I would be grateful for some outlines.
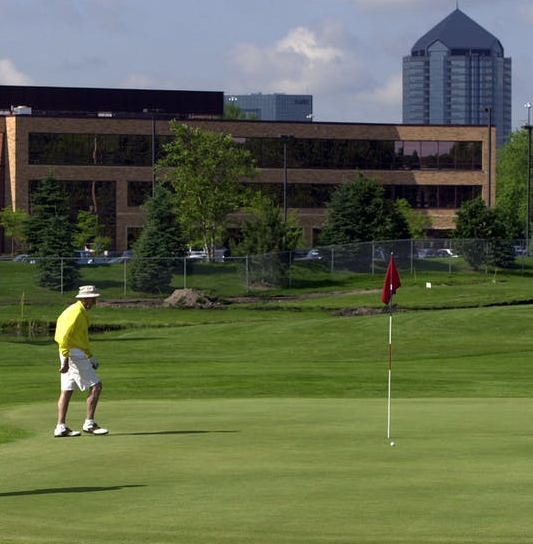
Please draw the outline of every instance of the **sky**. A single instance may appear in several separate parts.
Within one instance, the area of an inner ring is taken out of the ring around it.
[[[226,95],[257,93],[313,94],[314,121],[380,123],[402,123],[402,58],[408,54],[416,41],[457,7],[501,41],[506,57],[512,57],[513,89],[513,129],[519,128],[527,119],[526,103],[533,102],[533,48],[529,39],[533,32],[533,1],[527,0],[0,0],[0,85],[23,85],[223,91]]]

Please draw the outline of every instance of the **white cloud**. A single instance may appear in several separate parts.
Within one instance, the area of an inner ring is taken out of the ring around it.
[[[342,89],[354,90],[366,87],[373,82],[370,72],[358,57],[355,38],[348,33],[341,24],[334,21],[326,21],[316,30],[301,26],[290,29],[285,36],[273,44],[263,47],[252,44],[237,44],[230,53],[229,60],[236,67],[237,72],[232,81],[232,92],[251,92],[260,90],[264,92],[307,93],[312,94],[323,92],[336,92]],[[251,80],[255,88],[249,88]]]
[[[315,33],[304,27],[298,27],[289,31],[288,35],[277,43],[276,47],[276,51],[281,54],[286,53],[294,53],[299,55],[309,63],[316,62],[332,62],[342,59],[344,53],[338,48],[328,44],[319,45],[318,39]]]
[[[28,76],[18,70],[10,59],[0,59],[0,83],[6,85],[32,85],[32,79]]]

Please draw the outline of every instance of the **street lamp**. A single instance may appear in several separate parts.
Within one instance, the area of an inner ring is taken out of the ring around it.
[[[145,108],[142,112],[151,114],[151,155],[152,177],[152,197],[156,196],[155,195],[155,185],[156,181],[155,176],[156,150],[156,114],[165,111],[157,108]]]
[[[293,138],[293,136],[287,135],[281,135],[280,138],[283,143],[283,213],[285,225],[287,222],[287,171],[288,167],[287,162],[287,145],[289,140]]]
[[[531,174],[531,158],[532,128],[530,120],[530,115],[531,105],[528,101],[524,106],[528,110],[527,124],[524,128],[528,131],[528,141],[527,164],[526,199],[526,232],[525,230],[526,238],[526,254],[529,255],[530,224],[530,196]]]
[[[487,173],[488,193],[487,204],[489,208],[491,205],[491,189],[492,182],[491,178],[492,170],[492,107],[486,107],[484,111],[488,113],[488,166]]]

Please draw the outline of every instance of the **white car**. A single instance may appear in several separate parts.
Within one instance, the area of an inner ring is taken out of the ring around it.
[[[188,260],[202,261],[206,261],[207,259],[207,254],[205,251],[201,250],[190,250],[187,256]]]
[[[459,256],[450,249],[448,248],[441,248],[436,251],[436,256],[439,257],[451,257],[456,258]]]

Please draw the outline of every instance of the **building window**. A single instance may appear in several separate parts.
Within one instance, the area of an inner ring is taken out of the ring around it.
[[[472,186],[444,185],[385,185],[385,193],[387,197],[395,200],[402,198],[406,199],[411,206],[416,209],[432,208],[447,209],[459,209],[463,203],[474,199],[481,196],[482,191],[482,187],[478,185]]]
[[[152,142],[151,135],[83,134],[35,133],[29,133],[29,164],[33,165],[120,166],[152,166]],[[156,160],[161,156],[162,146],[169,141],[169,137],[156,137]]]
[[[481,170],[481,142],[411,141],[315,139],[292,138],[287,141],[287,168],[293,169],[297,168],[367,170],[407,170],[432,169]],[[284,168],[283,156],[284,148],[282,138],[242,138],[241,143],[253,154],[259,168]]]
[[[143,205],[148,199],[152,194],[152,181],[128,181],[127,198],[127,207],[138,207]]]

